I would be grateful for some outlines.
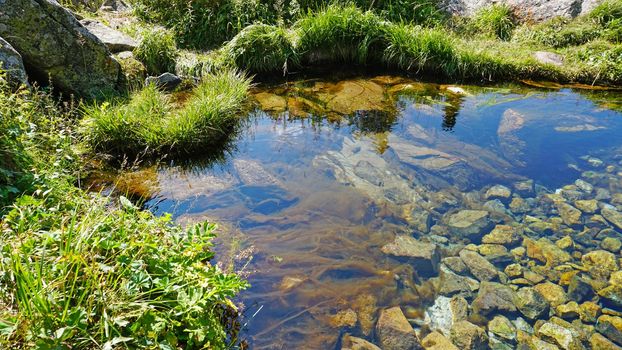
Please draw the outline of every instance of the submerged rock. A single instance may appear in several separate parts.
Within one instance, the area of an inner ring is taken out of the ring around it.
[[[342,345],[341,350],[381,350],[380,348],[373,344],[361,338],[356,337],[349,335],[351,334],[346,334],[342,339]]]
[[[463,297],[456,297],[450,298],[442,296],[439,296],[433,305],[426,310],[424,322],[431,330],[440,332],[446,336],[449,336],[452,327],[456,322],[467,319],[468,303]]]
[[[462,210],[450,216],[447,223],[451,231],[456,234],[463,237],[481,237],[484,233],[485,229],[491,225],[488,211],[474,210]]]
[[[382,311],[378,320],[376,327],[376,332],[381,346],[383,350],[402,350],[423,349],[417,338],[414,330],[404,315],[399,307],[393,307]]]
[[[525,247],[527,256],[545,263],[547,267],[552,267],[571,261],[573,257],[546,238],[541,238],[537,241],[527,238],[523,239],[523,244]]]
[[[505,186],[501,185],[495,185],[488,189],[485,193],[484,198],[489,199],[509,199],[511,195],[511,189]]]
[[[424,337],[421,343],[424,349],[429,350],[460,350],[455,345],[451,343],[451,341],[442,334],[438,332],[433,332]]]
[[[557,202],[556,205],[560,215],[566,225],[573,227],[578,227],[581,223],[581,211],[570,205],[564,202]]]
[[[537,330],[537,335],[544,340],[555,344],[562,349],[567,350],[573,350],[584,349],[579,339],[577,338],[572,330],[568,328],[552,322],[546,322]]]
[[[622,213],[617,210],[614,209],[609,207],[604,207],[601,211],[602,216],[614,226],[619,230],[622,230]]]
[[[403,235],[398,235],[392,243],[387,244],[381,248],[382,252],[395,257],[408,259],[414,266],[418,273],[429,276],[438,272],[438,267],[440,260],[439,250],[436,244],[422,242],[412,237]]]
[[[476,252],[464,249],[460,253],[460,257],[468,268],[472,275],[476,277],[480,281],[490,281],[498,279],[498,271],[495,266],[486,259]]]
[[[534,286],[534,289],[553,307],[566,303],[568,299],[563,287],[553,283],[547,281]]]
[[[472,304],[473,311],[484,316],[491,315],[497,313],[509,313],[514,312],[517,310],[514,303],[515,295],[514,291],[509,287],[500,283],[490,282],[482,282],[477,296]]]
[[[450,334],[451,341],[461,350],[484,350],[488,348],[488,337],[484,329],[464,320],[453,325]]]
[[[515,304],[519,311],[526,317],[533,320],[546,316],[549,309],[549,304],[542,294],[532,287],[525,287],[520,289],[516,293]]]
[[[504,342],[512,344],[516,341],[516,328],[508,318],[504,316],[500,315],[496,315],[487,325],[489,334],[489,339],[498,338]]]
[[[590,338],[590,345],[592,350],[622,350],[622,347],[620,347],[616,345],[608,339],[599,333],[595,332]]]
[[[622,345],[622,318],[615,316],[603,315],[599,317],[595,327],[598,332],[599,332],[612,341],[619,345]]]
[[[603,250],[594,250],[582,256],[581,261],[583,265],[587,268],[592,276],[596,278],[601,278],[608,279],[611,273],[615,272],[619,270],[618,262],[614,254],[610,252]]]
[[[503,225],[496,225],[494,229],[489,233],[485,235],[482,239],[482,243],[489,244],[514,245],[519,242],[521,238],[517,228],[511,226]]]

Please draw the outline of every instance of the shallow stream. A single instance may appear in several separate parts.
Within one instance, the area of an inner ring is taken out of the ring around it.
[[[253,349],[339,349],[343,334],[349,333],[379,344],[375,327],[380,310],[398,305],[415,329],[426,325],[424,312],[440,294],[438,261],[428,270],[383,248],[401,234],[438,246],[441,258],[455,256],[467,244],[491,261],[502,272],[510,262],[536,267],[547,264],[531,256],[517,256],[510,244],[488,253],[481,247],[482,237],[498,223],[521,228],[521,233],[535,240],[544,235],[552,241],[594,230],[588,243],[577,238],[579,255],[568,249],[573,262],[581,263],[581,255],[599,248],[599,233],[608,229],[607,236],[617,237],[621,230],[610,221],[593,224],[595,212],[582,212],[577,224],[561,217],[557,199],[572,204],[577,200],[597,200],[600,205],[622,206],[622,98],[622,92],[575,89],[570,87],[539,88],[523,84],[487,87],[430,84],[388,75],[332,81],[314,79],[254,88],[255,107],[229,155],[218,164],[162,165],[122,174],[118,182],[151,199],[145,204],[157,214],[170,213],[181,223],[210,219],[221,223],[218,262],[224,267],[242,271],[253,286],[239,296],[245,307],[242,335]],[[460,234],[451,217],[465,208],[488,212],[481,234]],[[478,293],[462,293],[471,301]],[[498,279],[512,285],[507,276]]]

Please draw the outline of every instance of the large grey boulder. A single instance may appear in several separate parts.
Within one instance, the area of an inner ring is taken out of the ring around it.
[[[481,9],[489,6],[495,3],[503,3],[508,5],[514,9],[518,15],[524,18],[537,21],[541,21],[560,16],[571,18],[584,14],[596,6],[601,0],[443,0],[441,6],[450,13],[459,15],[468,16],[472,15]]]
[[[136,48],[138,44],[135,40],[124,33],[109,27],[98,21],[90,19],[84,19],[79,22],[105,44],[112,53],[117,53],[125,51],[132,51]]]
[[[73,15],[53,0],[0,0],[0,35],[11,42],[12,46],[20,53],[29,73],[34,73],[44,80],[49,76],[56,88],[88,98],[93,98],[116,89],[120,72],[120,65],[112,56],[107,47],[94,35],[81,25]]]
[[[6,77],[10,85],[14,87],[21,85],[28,85],[27,77],[21,56],[8,42],[1,38],[0,39],[0,69],[6,72]]]

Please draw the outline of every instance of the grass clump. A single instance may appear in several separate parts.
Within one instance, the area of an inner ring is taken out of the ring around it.
[[[386,36],[388,44],[383,53],[383,61],[389,66],[396,67],[406,70],[413,70],[429,72],[437,72],[450,75],[454,73],[456,69],[456,54],[453,41],[447,33],[439,29],[428,29],[417,26],[401,25],[390,25],[386,32]]]
[[[66,184],[40,195],[26,196],[19,198],[14,207],[3,219],[0,244],[0,300],[4,309],[0,313],[0,345],[7,348],[72,349],[115,348],[119,346],[134,348],[225,348],[227,344],[226,320],[231,297],[248,285],[235,275],[224,273],[209,263],[215,225],[201,224],[184,230],[172,224],[170,217],[155,218],[151,213],[139,210],[123,197],[117,209],[111,209],[111,199],[87,194]]]
[[[238,121],[238,114],[247,96],[250,80],[232,71],[225,71],[220,73],[207,75],[195,90],[183,106],[175,106],[168,96],[153,86],[149,86],[134,94],[128,103],[94,105],[86,108],[85,137],[95,150],[113,154],[137,155],[144,153],[151,155],[180,154],[190,154],[205,150],[220,144],[228,138]]]
[[[494,4],[490,6],[483,8],[476,13],[470,21],[470,25],[475,31],[498,38],[502,40],[509,40],[516,25],[512,10],[508,5],[502,4]]]
[[[370,11],[364,12],[352,5],[344,7],[332,5],[316,13],[311,13],[299,20],[295,26],[299,36],[297,43],[297,49],[306,63],[350,63],[365,64],[379,61],[383,50],[386,45],[384,32],[388,23]]]
[[[227,44],[225,49],[229,58],[234,62],[236,66],[247,70],[254,73],[261,73],[281,71],[286,74],[288,67],[299,65],[298,57],[288,34],[284,29],[275,26],[260,24],[247,26]]]
[[[566,18],[558,17],[534,26],[522,26],[516,30],[513,41],[520,43],[521,42],[531,43],[558,48],[581,45],[597,38],[601,35],[599,26],[593,22],[587,21],[570,20]]]
[[[177,49],[173,34],[168,30],[161,28],[153,28],[155,29],[142,31],[142,39],[139,45],[134,51],[135,57],[145,65],[147,72],[154,75],[158,75],[167,72],[174,72],[177,53]]]

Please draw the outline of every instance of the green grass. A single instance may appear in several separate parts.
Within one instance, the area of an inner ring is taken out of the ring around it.
[[[296,48],[302,57],[302,61],[308,64],[327,63],[351,63],[364,64],[377,62],[381,59],[382,51],[386,46],[385,29],[389,23],[370,11],[362,11],[353,5],[344,7],[332,5],[321,11],[309,14],[299,20],[295,25],[295,29],[298,34],[298,38]]]
[[[53,188],[42,195],[24,196],[17,200],[14,209],[3,218],[3,229],[0,235],[0,303],[4,305],[0,315],[0,347],[14,349],[27,348],[50,349],[111,349],[119,346],[133,348],[172,348],[199,349],[207,347],[217,349],[225,348],[227,341],[226,319],[232,304],[227,300],[248,285],[235,275],[224,273],[209,263],[215,226],[208,224],[192,226],[184,230],[172,224],[169,216],[157,218],[148,212],[139,210],[122,196],[120,204],[96,195],[90,195],[67,185]]]
[[[284,29],[275,26],[260,24],[247,26],[227,44],[224,49],[228,58],[238,67],[242,67],[247,70],[254,73],[279,72],[287,73],[289,67],[294,67],[299,65],[298,56],[289,37],[290,36]]]
[[[85,192],[75,187],[85,167],[77,150],[83,149],[75,132],[80,116],[71,104],[60,104],[51,95],[37,90],[12,92],[0,74],[0,251],[0,349],[113,349],[120,348],[171,349],[225,349],[235,341],[235,308],[229,299],[248,284],[233,274],[224,273],[210,263],[215,225],[201,224],[184,229],[172,223],[169,216],[158,218],[136,207],[124,197],[116,199]],[[239,84],[225,77],[213,77],[215,81],[197,91],[195,100],[187,107],[189,115],[202,113],[200,99],[223,99],[225,105],[232,96],[220,95],[232,89],[222,85]],[[133,106],[134,111],[161,113],[161,96],[151,91],[143,93],[144,103]]]
[[[481,9],[471,18],[469,24],[475,31],[504,40],[509,40],[515,25],[515,20],[511,9],[508,5],[500,4],[495,4]]]
[[[115,155],[125,154],[135,156],[143,153],[151,156],[181,155],[207,151],[228,139],[239,120],[239,113],[246,98],[250,83],[248,79],[232,71],[225,71],[220,73],[207,75],[194,91],[182,107],[174,105],[169,97],[152,85],[133,94],[127,103],[93,105],[85,108],[86,121],[83,127],[85,139],[95,150]]]
[[[388,44],[383,53],[383,60],[386,65],[409,71],[437,72],[446,75],[452,75],[456,73],[457,65],[457,58],[453,40],[445,31],[438,29],[430,29],[405,25],[390,25],[386,31],[386,36]]]
[[[168,30],[161,28],[152,28],[154,29],[142,31],[142,38],[140,44],[134,51],[135,57],[144,64],[149,74],[156,75],[166,72],[175,72],[175,65],[177,54],[177,50],[173,34]]]

